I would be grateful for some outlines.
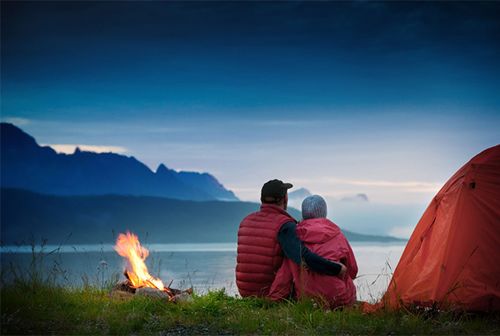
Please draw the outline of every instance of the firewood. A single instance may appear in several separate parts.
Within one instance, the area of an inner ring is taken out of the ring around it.
[[[159,290],[159,289],[148,287],[141,287],[136,290],[135,295],[138,296],[144,296],[153,298],[157,298],[170,300],[170,297],[167,292]]]
[[[122,291],[127,292],[134,294],[136,292],[136,288],[133,287],[131,283],[127,280],[126,280],[116,284],[113,289],[114,290]]]

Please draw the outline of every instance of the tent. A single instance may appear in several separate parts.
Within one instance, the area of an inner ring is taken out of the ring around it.
[[[442,188],[433,199],[414,230],[395,270],[387,291],[378,305],[391,309],[409,305],[430,306],[440,309],[462,309],[470,311],[500,311],[500,144],[485,150],[473,158],[455,173]]]

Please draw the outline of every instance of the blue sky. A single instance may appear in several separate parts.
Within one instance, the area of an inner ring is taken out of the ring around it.
[[[271,178],[281,178],[330,198],[333,204],[342,197],[362,192],[368,194],[371,204],[410,206],[420,211],[452,173],[479,151],[499,143],[500,105],[500,3],[451,3],[357,2],[2,2],[2,120],[13,122],[37,138],[39,143],[66,146],[87,145],[94,149],[112,150],[135,156],[154,169],[161,162],[174,169],[209,171],[244,200],[257,200],[261,184]],[[412,215],[407,221],[404,225],[418,221],[418,215]]]

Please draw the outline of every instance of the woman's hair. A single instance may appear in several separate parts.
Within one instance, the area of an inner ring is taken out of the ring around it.
[[[317,195],[313,195],[304,199],[302,203],[302,215],[303,219],[318,218],[326,218],[327,214],[327,205],[325,201],[321,196]]]

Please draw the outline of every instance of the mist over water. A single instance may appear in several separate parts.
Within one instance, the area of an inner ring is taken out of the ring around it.
[[[398,238],[408,239],[423,213],[429,204],[425,202],[394,204],[377,202],[369,199],[369,195],[363,194],[354,194],[342,198],[324,197],[327,203],[328,209],[328,213],[327,217],[343,229],[353,232],[371,235],[375,235],[390,236]],[[295,208],[300,212],[303,197],[289,200],[289,207]],[[367,198],[361,198],[360,195]],[[432,197],[429,197],[429,203]]]
[[[357,232],[365,234],[386,235],[402,238],[408,238],[424,212],[428,204],[400,204],[396,206],[391,204],[375,203],[368,202],[364,203],[342,202],[329,202],[329,217],[339,226],[353,232]]]
[[[209,290],[224,288],[229,295],[238,295],[235,283],[236,243],[208,243],[206,244],[151,244],[146,247],[150,250],[150,255],[146,261],[151,275],[161,278],[166,285],[172,282],[171,287],[180,289],[192,287],[198,292],[203,293]],[[125,260],[114,251],[112,245],[101,245],[44,246],[42,253],[39,247],[34,250],[38,268],[47,276],[52,276],[57,283],[70,286],[94,285],[99,287],[108,285],[123,278]],[[369,243],[356,243],[351,244],[357,260],[359,270],[356,282],[358,300],[374,301],[380,297],[387,287],[392,274],[403,251],[405,244]],[[33,258],[31,246],[3,246],[1,250],[2,282],[7,283],[15,279],[14,271],[26,277],[30,269]]]

